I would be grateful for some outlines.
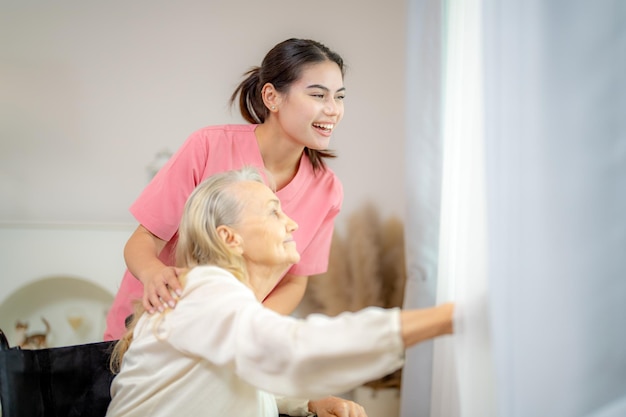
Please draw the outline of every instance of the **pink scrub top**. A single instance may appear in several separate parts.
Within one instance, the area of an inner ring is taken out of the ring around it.
[[[257,124],[210,126],[194,132],[147,186],[129,209],[137,221],[155,235],[167,242],[159,257],[167,265],[174,265],[174,250],[179,222],[187,199],[197,185],[212,174],[251,165],[264,170],[264,166],[254,131]],[[309,276],[326,272],[335,218],[339,212],[343,201],[343,185],[329,167],[315,172],[308,158],[303,154],[297,173],[290,183],[276,193],[284,212],[300,225],[294,235],[301,260],[287,272],[294,275]],[[133,312],[133,301],[143,297],[143,284],[126,270],[117,294],[107,316],[107,326],[103,340],[118,340],[125,332],[125,318]]]

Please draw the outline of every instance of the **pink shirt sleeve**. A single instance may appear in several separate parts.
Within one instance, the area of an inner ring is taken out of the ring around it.
[[[141,224],[162,240],[168,241],[174,236],[178,228],[186,200],[193,190],[203,179],[209,151],[208,142],[202,139],[199,132],[195,132],[179,149],[156,175],[131,206],[130,211],[137,220]]]

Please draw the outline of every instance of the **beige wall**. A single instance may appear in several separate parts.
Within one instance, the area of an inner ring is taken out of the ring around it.
[[[374,200],[384,213],[404,216],[404,151],[405,3],[400,0],[381,2],[373,0],[324,0],[313,2],[290,0],[250,1],[214,0],[202,2],[91,2],[71,1],[50,3],[42,1],[4,4],[0,20],[0,148],[0,223],[134,223],[127,209],[147,182],[147,167],[162,148],[175,151],[192,131],[205,125],[240,121],[238,115],[227,108],[227,100],[245,69],[258,64],[271,45],[289,37],[309,37],[319,40],[341,53],[348,64],[346,114],[331,144],[340,157],[330,164],[344,183],[346,198],[338,223],[365,200]]]

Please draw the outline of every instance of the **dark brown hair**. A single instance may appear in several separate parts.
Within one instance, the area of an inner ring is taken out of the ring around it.
[[[287,91],[292,83],[298,80],[304,67],[308,65],[327,61],[331,61],[337,64],[343,77],[345,73],[344,63],[341,56],[324,45],[314,40],[291,38],[276,45],[269,51],[263,60],[261,66],[252,68],[244,74],[245,78],[235,90],[230,99],[231,106],[238,100],[239,107],[241,114],[246,121],[258,124],[263,123],[270,113],[262,100],[261,89],[267,83],[271,83],[277,91],[283,93]],[[313,165],[314,170],[325,169],[323,158],[333,158],[337,156],[330,150],[321,151],[305,148],[305,152]]]

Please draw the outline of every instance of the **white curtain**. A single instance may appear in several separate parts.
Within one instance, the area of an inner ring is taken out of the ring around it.
[[[485,0],[485,95],[489,247],[489,280],[499,416],[530,417],[626,416],[626,2],[619,0],[527,0],[523,2]]]
[[[405,307],[423,307],[450,300],[458,302],[456,337],[440,339],[409,352],[403,380],[402,417],[454,417],[459,415],[489,417],[494,415],[492,355],[487,317],[486,230],[483,131],[481,29],[480,0],[470,0],[464,2],[418,1],[410,3],[408,102],[409,137],[407,141],[407,171],[408,196],[407,235],[408,283]]]
[[[408,191],[407,252],[409,271],[406,306],[423,306],[449,299],[459,302],[456,336],[425,345],[408,355],[403,385],[402,416],[525,417],[626,416],[626,150],[626,2],[618,0],[573,1],[414,1],[409,4],[409,48],[407,176]]]
[[[448,417],[462,416],[495,417],[494,379],[488,318],[486,199],[483,118],[483,92],[482,15],[481,0],[446,1],[444,19],[444,48],[442,126],[443,156],[441,214],[439,250],[438,303],[453,300],[457,303],[454,337],[435,340],[431,417]]]
[[[419,308],[435,305],[437,297],[437,282],[442,160],[441,121],[442,47],[442,12],[440,0],[417,1],[413,0],[408,3],[409,16],[407,48],[407,131],[409,135],[406,145],[407,188],[406,192],[407,208],[405,241],[406,245],[407,277],[404,306],[408,308]],[[401,407],[401,417],[430,416],[433,357],[433,342],[425,342],[408,351],[403,373]]]

